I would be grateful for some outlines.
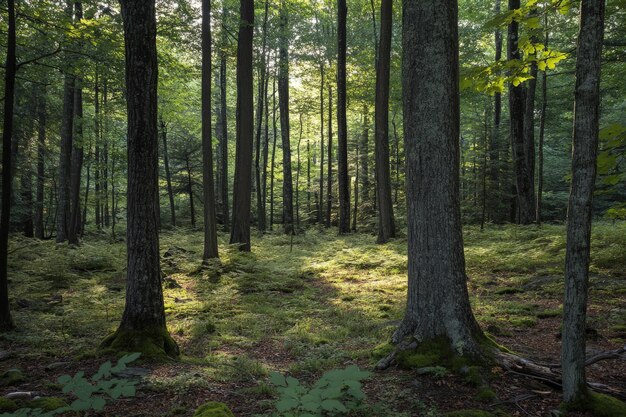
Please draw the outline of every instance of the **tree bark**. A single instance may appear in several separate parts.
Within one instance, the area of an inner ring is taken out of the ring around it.
[[[494,112],[493,121],[494,121],[489,148],[489,178],[492,190],[489,206],[490,212],[489,218],[493,221],[500,222],[503,218],[501,211],[501,204],[498,204],[501,200],[500,169],[499,151],[500,147],[500,131],[502,104],[502,95],[499,91],[494,94]],[[502,32],[498,27],[494,33],[495,51],[495,62],[500,62],[502,55]],[[496,0],[495,11],[496,16],[500,14],[501,10],[501,0]]]
[[[161,116],[159,121],[161,138],[162,138],[163,150],[163,156],[167,187],[168,196],[170,208],[171,220],[172,226],[176,227],[176,216],[175,209],[174,194],[172,185],[170,168],[169,161],[169,155],[167,143],[167,127],[164,121]]]
[[[326,214],[326,220],[325,227],[328,228],[331,226],[332,198],[332,139],[333,135],[332,126],[332,87],[330,84],[328,87],[328,133],[327,156],[327,191]]]
[[[34,237],[33,209],[32,186],[31,143],[30,133],[25,133],[23,140],[23,158],[24,162],[22,167],[21,178],[21,197],[23,209],[22,212],[22,224],[24,236],[30,238]]]
[[[240,0],[240,24],[238,40],[237,63],[237,128],[235,174],[233,193],[233,216],[230,243],[239,245],[240,250],[249,252],[251,248],[250,235],[250,225],[252,157],[254,121],[253,112],[253,76],[252,65],[254,14],[254,0]]]
[[[515,172],[515,181],[517,197],[517,220],[519,224],[531,224],[534,220],[535,203],[534,186],[534,165],[530,163],[535,159],[530,153],[530,149],[526,137],[524,127],[524,110],[525,106],[524,89],[522,84],[515,86],[511,83],[509,89],[510,134]],[[519,23],[514,20],[508,26],[507,60],[522,59],[518,46],[519,35],[518,31]],[[509,0],[509,10],[520,9],[520,0]]]
[[[160,273],[158,224],[158,159],[157,114],[157,70],[155,0],[120,0],[124,26],[128,127],[127,135],[128,141],[127,228],[127,277],[125,309],[118,330],[103,342],[103,347],[128,351],[141,351],[148,354],[156,349],[163,355],[178,356],[178,347],[167,331]]]
[[[347,130],[346,107],[346,99],[347,95],[346,88],[346,31],[347,9],[346,0],[337,0],[338,14],[338,35],[337,39],[338,45],[337,78],[337,96],[338,150],[337,154],[338,160],[338,183],[339,205],[339,234],[350,233],[350,200],[348,168],[347,149]]]
[[[15,83],[17,67],[16,60],[16,35],[15,0],[7,0],[8,18],[6,59],[5,72],[3,130],[2,175],[2,196],[0,218],[0,332],[11,330],[14,326],[9,306],[8,281],[8,241],[10,222],[12,183],[12,154],[11,149],[13,133],[13,126],[15,91]]]
[[[269,229],[273,231],[274,217],[274,183],[275,161],[277,141],[277,137],[276,102],[276,78],[274,75],[273,84],[272,104],[273,112],[273,139],[271,160],[270,177],[270,220]]]
[[[215,193],[213,173],[213,167],[211,113],[211,33],[210,20],[211,4],[210,0],[202,0],[202,89],[201,93],[202,107],[202,146],[203,168],[203,196],[204,200],[203,211],[204,244],[203,257],[203,261],[218,257],[217,229],[215,203]]]
[[[82,88],[82,79],[77,77],[75,81],[74,96],[74,120],[73,125],[74,131],[73,136],[71,157],[70,180],[70,220],[68,226],[68,233],[67,237],[70,244],[78,244],[81,225],[80,191],[83,160],[83,111]],[[76,3],[76,19],[82,18],[82,11],[80,3]]]
[[[219,134],[218,138],[220,145],[220,173],[221,183],[218,189],[221,208],[221,214],[225,232],[230,229],[229,199],[228,188],[228,134],[227,111],[227,57],[225,52],[227,41],[227,34],[224,22],[221,31],[220,69],[220,108],[217,121],[219,128],[218,130]],[[222,13],[222,22],[227,18],[227,10],[224,2]]]
[[[196,223],[195,208],[193,192],[193,185],[190,160],[190,156],[188,153],[185,157],[185,161],[187,174],[187,191],[190,203],[190,219],[192,228],[196,228]]]
[[[565,280],[564,314],[561,359],[563,374],[563,398],[566,403],[584,402],[586,393],[585,364],[585,334],[590,254],[593,195],[596,173],[599,126],[600,76],[605,4],[604,0],[581,0],[581,6],[577,53],[572,162],[572,179],[568,208]]]
[[[280,6],[280,25],[279,30],[280,36],[279,45],[279,69],[278,86],[282,145],[283,157],[283,225],[285,234],[294,234],[293,186],[292,175],[290,141],[289,93],[289,64],[287,31],[288,25],[288,21],[287,10],[283,0]]]
[[[266,219],[265,208],[263,202],[262,173],[261,168],[261,140],[263,123],[264,103],[264,97],[263,93],[265,87],[266,67],[267,28],[269,1],[265,0],[264,15],[262,30],[262,48],[260,61],[257,103],[256,124],[255,165],[256,194],[257,202],[257,224],[259,231],[264,232],[266,228]]]
[[[359,156],[358,160],[359,170],[356,176],[360,177],[362,201],[366,204],[368,204],[370,199],[370,190],[369,167],[369,135],[370,127],[369,110],[366,104],[364,105],[363,112],[363,128],[358,147],[359,152]],[[359,180],[354,184],[359,185]]]
[[[378,214],[378,230],[377,243],[384,243],[395,236],[395,225],[391,192],[391,187],[388,127],[389,123],[389,91],[390,69],[390,57],[391,49],[393,4],[392,0],[381,0],[381,32],[377,64],[375,114],[375,133],[376,191]]]
[[[104,203],[103,210],[104,226],[109,228],[110,222],[109,197],[108,187],[109,183],[109,146],[107,137],[108,105],[108,85],[106,77],[103,81],[103,93],[102,91],[103,99],[103,130],[102,134],[103,142],[103,158],[102,165],[103,169],[102,176],[102,190]],[[113,166],[111,169],[111,180],[113,177]],[[112,193],[111,200],[115,199],[114,198]]]
[[[472,313],[468,295],[461,227],[459,186],[459,139],[460,128],[457,0],[405,0],[403,15],[403,74],[406,166],[407,172],[408,268],[408,294],[406,316],[392,338],[396,344],[408,337],[422,342],[445,337],[454,353],[471,356],[481,354],[477,339],[483,335]],[[429,56],[425,62],[422,56]]]
[[[74,89],[75,79],[73,75],[66,72],[64,82],[63,105],[61,127],[61,137],[59,167],[58,196],[58,206],[56,236],[56,243],[64,242],[67,238],[69,230],[70,218],[70,190],[71,160],[73,140],[74,100]]]
[[[37,146],[37,167],[36,190],[35,217],[35,237],[39,239],[44,239],[44,199],[45,171],[46,117],[46,92],[45,88],[38,94],[37,117],[37,129],[38,133]]]
[[[544,148],[545,126],[547,111],[547,71],[542,71],[542,102],[539,132],[538,153],[537,170],[538,168],[537,183],[536,214],[536,218],[537,224],[541,224],[542,220],[541,214],[542,210],[542,200],[544,176],[543,174],[544,166]],[[544,18],[544,26],[546,31],[544,44],[547,49],[548,47],[549,36],[547,22],[547,13]]]
[[[320,156],[319,193],[319,202],[317,219],[319,224],[322,224],[324,216],[324,206],[323,202],[324,198],[324,145],[325,141],[324,136],[324,109],[325,105],[324,98],[324,65],[322,62],[320,65]]]

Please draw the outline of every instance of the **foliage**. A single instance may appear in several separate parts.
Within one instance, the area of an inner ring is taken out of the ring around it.
[[[67,394],[74,394],[77,398],[69,406],[58,403],[52,403],[58,406],[51,410],[47,410],[46,402],[34,402],[30,404],[33,408],[22,408],[10,413],[1,414],[0,417],[48,417],[67,412],[85,412],[89,410],[101,411],[107,403],[107,398],[115,400],[121,397],[134,397],[136,391],[135,382],[124,379],[112,378],[113,374],[118,373],[126,369],[128,364],[139,358],[140,353],[133,353],[121,357],[115,366],[109,361],[102,364],[97,373],[90,377],[91,381],[84,377],[84,372],[80,371],[73,376],[65,375],[58,378],[58,382],[62,385],[62,393]]]
[[[359,369],[355,364],[344,369],[336,369],[325,373],[310,389],[303,385],[296,378],[288,377],[276,372],[270,374],[271,382],[276,386],[280,396],[279,400],[276,404],[278,415],[286,417],[307,417],[340,415],[352,410],[359,409],[362,405],[365,395],[362,390],[361,381],[371,375],[372,373]]]

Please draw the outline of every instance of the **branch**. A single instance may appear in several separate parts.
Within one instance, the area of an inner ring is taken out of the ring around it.
[[[25,61],[23,61],[17,64],[16,69],[17,70],[18,70],[23,66],[37,61],[41,59],[55,55],[60,52],[62,51],[61,46],[60,46],[55,50],[53,51],[39,56]]]

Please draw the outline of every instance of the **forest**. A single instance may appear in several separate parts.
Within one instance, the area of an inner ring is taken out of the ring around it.
[[[626,417],[626,0],[5,0],[0,5],[1,102],[2,120],[0,220],[0,417],[82,416],[235,417],[413,417]]]

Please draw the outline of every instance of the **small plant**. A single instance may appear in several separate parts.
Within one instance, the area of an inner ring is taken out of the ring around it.
[[[96,374],[91,377],[91,381],[84,377],[84,372],[80,371],[73,376],[65,375],[58,378],[58,382],[63,386],[62,390],[64,394],[73,393],[77,398],[68,406],[63,406],[47,412],[40,408],[22,408],[14,412],[0,414],[0,417],[48,417],[67,412],[85,413],[90,410],[101,411],[107,403],[106,396],[114,400],[122,397],[134,397],[136,392],[135,382],[122,379],[112,378],[113,374],[125,370],[128,364],[139,358],[140,352],[122,356],[114,367],[109,360],[102,364]]]
[[[332,370],[326,373],[310,388],[303,385],[296,378],[288,377],[276,372],[270,373],[270,380],[277,388],[280,397],[276,405],[277,415],[284,417],[312,417],[341,415],[349,411],[358,409],[362,407],[365,396],[362,390],[361,380],[368,378],[371,373],[361,370],[356,364],[343,369]]]

